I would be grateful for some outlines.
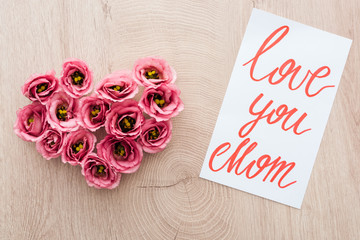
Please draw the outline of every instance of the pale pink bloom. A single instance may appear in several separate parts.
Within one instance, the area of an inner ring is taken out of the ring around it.
[[[143,110],[146,113],[150,116],[156,119],[156,121],[165,121],[177,115],[184,109],[184,105],[182,101],[179,96],[180,95],[180,91],[175,85],[171,84],[162,84],[155,87],[149,87],[145,89],[141,98],[139,102],[139,105]]]
[[[55,77],[55,73],[54,71],[50,71],[45,74],[42,75],[38,74],[33,74],[25,83],[22,87],[21,89],[23,94],[27,97],[32,101],[38,101],[43,104],[47,104],[46,103],[53,94],[58,90],[59,86],[59,82],[57,78]]]
[[[148,57],[142,58],[137,60],[134,65],[133,70],[133,76],[136,81],[140,84],[144,86],[151,86],[158,85],[163,83],[167,84],[175,82],[176,78],[176,73],[174,69],[163,59],[159,57]]]
[[[14,131],[17,136],[26,141],[30,141],[34,142],[41,138],[43,134],[49,127],[46,120],[46,108],[42,104],[38,102],[33,103],[21,108],[17,111],[17,117],[16,121],[14,125]]]
[[[107,135],[97,146],[97,152],[99,157],[104,159],[111,164],[116,171],[122,173],[132,173],[138,170],[143,157],[143,154],[141,146],[133,140],[125,138],[119,139],[112,135]]]
[[[141,127],[144,121],[144,117],[141,110],[138,105],[138,103],[134,100],[128,100],[119,103],[115,103],[111,106],[111,110],[108,114],[105,124],[105,128],[106,132],[120,138],[126,137],[132,139],[136,139],[141,132]]]
[[[65,139],[66,133],[60,131],[55,129],[49,128],[36,143],[36,148],[39,153],[45,158],[48,160],[52,159],[50,158],[55,158],[60,156],[63,150]]]
[[[116,102],[120,102],[134,97],[138,93],[138,88],[137,84],[134,80],[130,71],[118,71],[108,75],[96,86],[95,91],[98,94],[103,98]]]
[[[92,96],[84,97],[80,99],[79,108],[77,112],[78,112],[79,118],[79,122],[81,126],[91,131],[95,131],[101,127],[105,125],[106,116],[110,109],[110,101],[105,99],[100,99],[98,96],[94,95]]]
[[[121,178],[121,174],[116,172],[107,161],[98,157],[96,154],[92,153],[81,163],[82,169],[82,174],[84,175],[88,185],[99,189],[102,188],[112,189],[118,186]]]
[[[58,129],[57,130],[66,132],[75,131],[79,128],[77,117],[78,103],[78,99],[72,98],[64,92],[57,92],[50,98],[46,105],[47,113],[47,120],[52,128]]]
[[[171,139],[172,133],[172,125],[171,120],[158,122],[153,118],[149,119],[147,119],[142,127],[142,132],[138,140],[139,143],[141,144],[144,151],[150,153],[156,153],[162,151],[166,146]]]
[[[62,154],[62,160],[65,164],[67,162],[73,165],[77,165],[81,163],[93,150],[95,146],[96,140],[96,138],[94,134],[84,129],[80,129],[80,130],[73,132],[69,133],[66,137],[64,148]]]
[[[60,79],[60,83],[65,92],[74,98],[78,98],[91,92],[93,85],[93,76],[91,71],[85,62],[81,60],[73,58],[68,58],[63,64],[62,75]]]

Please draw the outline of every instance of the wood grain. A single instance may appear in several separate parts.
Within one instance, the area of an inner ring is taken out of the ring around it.
[[[0,189],[2,193],[0,203],[0,239],[360,239],[360,163],[360,94],[360,58],[360,5],[358,0],[340,1],[336,0],[302,1],[273,0],[233,1],[173,1],[123,0],[95,1],[37,0],[25,1],[1,1],[0,16],[0,114],[1,137],[0,142]],[[253,6],[354,40],[313,171],[301,211],[202,179],[198,177],[232,69]],[[30,74],[54,69],[60,74],[62,61],[68,57],[76,57],[87,61],[94,73],[96,83],[105,75],[116,70],[131,68],[135,59],[150,55],[161,55],[178,71],[177,85],[182,91],[185,109],[173,122],[174,130],[172,142],[165,151],[154,155],[146,154],[139,172],[124,176],[119,187],[112,191],[89,188],[83,178],[79,168],[64,164],[58,159],[47,161],[37,153],[34,144],[22,141],[13,132],[12,127],[16,119],[15,111],[30,102],[20,93],[20,88]]]

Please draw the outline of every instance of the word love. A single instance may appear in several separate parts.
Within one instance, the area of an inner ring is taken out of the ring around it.
[[[257,142],[254,142],[247,146],[239,158],[238,157],[241,150],[251,141],[248,137],[242,141],[231,155],[225,162],[221,156],[227,152],[231,148],[231,144],[228,141],[218,146],[213,152],[210,158],[209,163],[209,167],[213,172],[217,172],[225,168],[229,174],[233,169],[236,175],[240,175],[245,174],[246,178],[251,179],[256,177],[260,174],[264,172],[266,174],[263,179],[264,183],[270,175],[274,172],[269,182],[273,182],[279,175],[278,186],[281,188],[285,188],[297,182],[297,181],[289,182],[291,183],[283,184],[282,182],[289,173],[296,165],[294,162],[287,163],[286,161],[282,161],[280,156],[272,161],[270,156],[266,154],[262,155],[256,160],[252,161],[244,167],[243,164],[245,157],[251,153],[257,146]],[[217,161],[215,162],[215,157]]]
[[[282,26],[274,31],[263,43],[257,52],[254,58],[242,65],[245,66],[251,63],[250,71],[250,75],[251,79],[255,81],[259,81],[263,80],[267,78],[269,83],[272,85],[276,85],[280,83],[289,76],[290,78],[288,85],[290,90],[298,90],[305,82],[309,75],[310,76],[306,84],[305,89],[305,94],[309,97],[313,97],[319,94],[323,90],[327,88],[336,87],[333,85],[327,85],[322,87],[316,91],[310,91],[311,86],[316,78],[324,78],[330,75],[331,69],[327,66],[322,66],[312,73],[309,69],[301,82],[297,84],[293,82],[300,71],[302,67],[301,65],[297,66],[294,59],[289,59],[282,64],[281,66],[276,68],[272,71],[264,76],[260,78],[254,77],[255,68],[261,56],[275,46],[288,34],[289,30],[289,26]],[[275,79],[277,72],[280,77],[277,79]],[[279,32],[281,34],[276,38],[274,37],[278,35]],[[269,42],[274,41],[271,43]]]
[[[308,113],[303,113],[294,123],[287,127],[289,121],[291,122],[292,117],[298,110],[297,108],[289,109],[285,103],[267,113],[268,110],[272,104],[274,100],[270,100],[261,111],[255,111],[254,109],[263,96],[262,92],[252,103],[249,108],[249,113],[257,118],[250,121],[241,127],[239,131],[239,136],[243,138],[249,134],[253,130],[260,120],[266,118],[266,122],[269,124],[274,124],[278,122],[284,117],[281,127],[284,131],[289,131],[287,130],[293,129],[294,134],[300,135],[308,131],[312,129],[310,128],[302,131],[298,131],[299,126],[306,117]]]

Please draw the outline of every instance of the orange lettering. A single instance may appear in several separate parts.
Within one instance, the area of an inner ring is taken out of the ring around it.
[[[265,154],[261,156],[256,160],[251,161],[245,167],[243,163],[247,155],[251,153],[257,146],[257,142],[254,142],[247,146],[247,147],[241,156],[237,159],[240,152],[250,142],[250,138],[246,138],[240,143],[236,149],[224,163],[220,162],[227,157],[221,157],[231,148],[231,144],[228,142],[219,145],[213,152],[210,158],[209,163],[209,168],[214,172],[216,172],[226,168],[228,173],[230,173],[234,170],[235,175],[242,175],[244,172],[246,178],[251,179],[257,177],[260,173],[268,171],[263,179],[265,182],[269,175],[277,169],[276,171],[270,180],[270,182],[274,182],[279,175],[279,177],[277,184],[279,188],[285,188],[297,182],[296,180],[286,184],[282,184],[285,178],[291,171],[296,165],[294,162],[287,163],[286,161],[280,161],[281,157],[277,157],[274,161],[271,162],[271,158],[269,155]],[[214,160],[218,157],[222,159],[217,159],[220,163],[218,168],[214,168]],[[255,173],[251,175],[251,172],[254,168]]]
[[[296,86],[294,86],[294,80],[297,75],[300,71],[302,66],[301,65],[297,66],[294,59],[289,59],[283,63],[280,67],[277,67],[269,73],[264,76],[260,78],[255,78],[254,73],[255,67],[257,64],[261,55],[262,55],[268,51],[276,45],[288,34],[289,30],[289,26],[282,26],[269,35],[260,47],[254,57],[242,65],[244,66],[249,65],[247,64],[252,63],[250,69],[250,76],[253,81],[260,81],[264,79],[268,78],[268,82],[272,85],[276,85],[280,83],[290,75],[290,79],[288,84],[289,90],[296,90],[302,86],[310,74],[310,77],[305,87],[305,94],[309,97],[313,97],[319,94],[323,90],[327,88],[336,87],[333,85],[327,85],[322,87],[314,93],[309,93],[309,89],[311,85],[316,78],[324,78],[330,75],[330,68],[327,66],[323,66],[319,68],[313,73],[309,70],[308,70],[306,75],[300,83]],[[276,80],[274,79],[277,72],[280,76],[280,78]],[[281,35],[275,38],[279,33]],[[323,75],[319,74],[324,71]]]
[[[289,111],[287,106],[284,104],[280,105],[276,110],[274,109],[267,113],[265,112],[269,109],[273,102],[274,101],[270,100],[261,111],[257,112],[253,110],[263,96],[262,92],[252,103],[249,108],[249,113],[257,118],[250,121],[241,127],[238,133],[240,137],[245,137],[253,130],[260,120],[266,118],[267,123],[273,124],[279,121],[284,117],[285,117],[281,126],[284,131],[288,131],[292,128],[294,133],[297,135],[300,135],[307,131],[311,130],[311,128],[302,131],[298,131],[298,129],[303,120],[306,118],[307,114],[303,113],[299,119],[294,123],[288,127],[285,126],[290,119],[298,110],[297,108],[294,108]],[[272,118],[274,115],[276,119],[272,120]]]

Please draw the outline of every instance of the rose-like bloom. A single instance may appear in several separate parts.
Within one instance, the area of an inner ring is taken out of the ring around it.
[[[14,125],[14,133],[22,139],[26,141],[30,141],[34,142],[41,138],[44,132],[48,129],[48,125],[46,121],[46,108],[42,104],[38,102],[33,103],[28,105],[22,108],[17,111],[17,117],[16,121]]]
[[[67,162],[73,165],[77,165],[81,163],[93,150],[95,146],[96,140],[96,139],[95,135],[88,131],[84,129],[77,130],[79,131],[69,133],[66,137],[64,148],[62,154],[62,160],[65,164]]]
[[[105,124],[106,116],[110,109],[110,103],[109,101],[105,99],[101,99],[94,95],[92,96],[84,97],[80,99],[78,112],[79,118],[79,124],[83,127],[89,130],[94,131],[95,131],[101,127]]]
[[[175,82],[176,78],[176,73],[174,69],[163,59],[158,57],[148,57],[142,58],[137,60],[134,65],[133,72],[133,76],[136,81],[140,84],[144,86],[151,86],[158,85],[163,83],[167,84]]]
[[[167,143],[171,140],[172,132],[172,125],[171,120],[159,122],[152,118],[151,119],[147,119],[142,127],[142,132],[138,141],[142,146],[144,151],[150,153],[156,153],[161,151],[166,147]]]
[[[105,128],[106,132],[120,138],[127,137],[131,139],[136,139],[141,132],[141,127],[144,121],[144,117],[140,108],[139,107],[137,102],[133,100],[128,100],[118,103],[114,103],[111,108],[110,112],[108,113],[107,118],[105,124]]]
[[[171,84],[166,85],[162,84],[156,87],[150,87],[145,89],[141,98],[139,102],[139,106],[150,116],[155,118],[157,122],[158,121],[165,121],[177,115],[184,109],[184,105],[182,101],[179,96],[180,95],[180,91],[175,85]]]
[[[65,141],[65,139],[66,133],[59,131],[58,130],[49,128],[36,143],[36,148],[39,153],[45,158],[48,160],[52,159],[50,158],[55,158],[61,155]]]
[[[60,79],[60,83],[64,90],[69,95],[74,98],[78,98],[91,92],[93,85],[93,77],[92,73],[85,62],[74,58],[70,58],[65,61],[63,65],[62,75]]]
[[[125,138],[119,139],[112,135],[107,135],[97,146],[97,152],[99,157],[104,159],[112,165],[115,170],[121,173],[132,173],[138,170],[143,157],[143,154],[141,146],[133,140]]]
[[[47,113],[47,120],[52,127],[60,131],[70,132],[68,131],[76,131],[79,127],[77,122],[77,118],[78,100],[70,97],[64,92],[56,92],[49,100],[46,105]]]
[[[38,101],[43,104],[47,104],[46,103],[51,96],[58,90],[59,86],[58,80],[55,76],[55,72],[54,71],[50,71],[43,75],[37,74],[32,75],[25,83],[22,87],[22,93],[32,101]]]
[[[133,80],[132,75],[130,71],[118,71],[108,75],[96,86],[95,91],[98,94],[103,98],[108,99],[115,102],[119,102],[132,98],[137,94],[138,90],[137,83]]]
[[[92,153],[81,163],[82,169],[82,174],[84,175],[87,182],[89,186],[92,186],[96,188],[103,188],[112,189],[118,186],[121,178],[121,174],[116,172],[106,160],[99,158],[96,154]]]

